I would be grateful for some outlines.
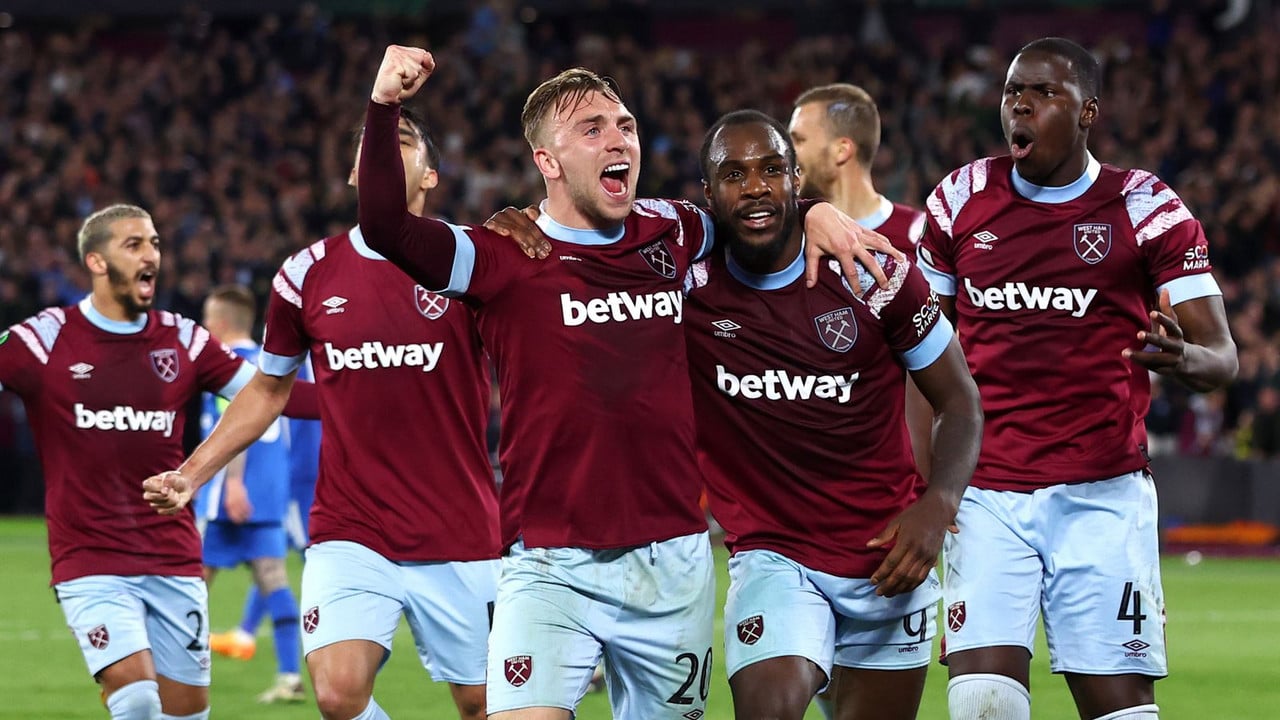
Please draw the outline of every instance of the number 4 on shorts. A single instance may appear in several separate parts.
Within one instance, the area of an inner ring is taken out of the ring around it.
[[[1118,621],[1133,621],[1133,633],[1137,635],[1141,634],[1143,620],[1147,619],[1146,615],[1142,613],[1140,591],[1133,589],[1133,582],[1126,582],[1124,588],[1117,618]]]

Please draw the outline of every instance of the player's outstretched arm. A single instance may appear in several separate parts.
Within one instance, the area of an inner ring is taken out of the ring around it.
[[[1208,392],[1221,387],[1232,381],[1238,372],[1238,360],[1236,346],[1231,338],[1222,297],[1217,295],[1198,298],[1179,303],[1176,308],[1171,306],[1168,289],[1160,294],[1159,310],[1150,312],[1151,330],[1137,332],[1138,339],[1155,349],[1138,351],[1127,349],[1122,352],[1124,356],[1154,372],[1174,378],[1187,387],[1198,392]]]
[[[983,417],[978,389],[970,374],[957,338],[953,334],[946,349],[931,365],[911,373],[912,378],[935,413],[929,487],[918,500],[890,522],[887,528],[867,544],[872,548],[894,542],[894,546],[871,579],[879,595],[889,597],[912,590],[921,583],[936,564],[947,531],[956,532],[954,522],[961,498],[975,468],[982,437]]]
[[[143,483],[144,499],[161,514],[175,514],[188,504],[196,491],[233,458],[262,436],[274,420],[280,416],[288,401],[296,376],[296,370],[284,376],[274,376],[258,371],[253,378],[233,399],[210,435],[178,469],[147,478]]]
[[[889,288],[889,281],[882,268],[871,253],[880,252],[900,260],[907,259],[884,236],[874,231],[864,228],[829,202],[818,202],[805,214],[804,227],[806,239],[806,287],[812,287],[816,284],[823,256],[833,256],[840,264],[844,276],[857,296],[864,290],[860,286],[856,265],[861,264],[874,277],[881,288]]]

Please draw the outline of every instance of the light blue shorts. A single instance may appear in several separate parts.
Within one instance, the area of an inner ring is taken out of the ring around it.
[[[811,660],[830,677],[833,666],[880,670],[903,670],[924,667],[930,662],[932,640],[936,633],[937,606],[941,593],[937,576],[932,572],[916,590],[890,598],[875,596],[875,586],[867,579],[845,578],[813,570],[767,549],[739,552],[729,559],[730,584],[725,611],[726,668],[728,676],[753,663],[784,656],[799,656]]]
[[[618,720],[686,720],[704,715],[711,677],[714,603],[714,563],[706,531],[630,549],[525,548],[519,541],[504,559],[489,656],[488,713],[535,707],[555,707],[574,710],[585,693],[593,671],[603,654],[613,715]]]
[[[287,539],[284,527],[279,523],[257,523],[241,524],[219,521],[209,521],[203,528],[203,561],[206,566],[217,568],[233,568],[259,558],[284,558],[286,554]]]
[[[96,575],[83,577],[57,584],[55,590],[69,628],[79,644],[91,675],[95,676],[108,666],[140,651],[151,650],[157,674],[183,684],[203,687],[210,685],[210,665],[207,588],[202,578],[171,576],[130,576]]]
[[[368,640],[383,645],[389,658],[395,632],[403,613],[413,634],[421,662],[435,681],[467,685],[485,685],[486,649],[500,568],[498,559],[464,562],[395,563],[361,544],[344,541],[328,541],[307,548],[301,590],[303,655],[333,643],[349,640]]]
[[[968,488],[962,500],[957,518],[960,533],[946,536],[945,611],[947,653],[992,646],[1021,646],[1032,652],[1037,621],[1043,609],[1052,672],[1098,675],[1134,674],[1161,677],[1167,674],[1164,629],[1164,601],[1159,568],[1156,489],[1151,477],[1141,471],[1106,480],[1050,487],[1026,493]]]

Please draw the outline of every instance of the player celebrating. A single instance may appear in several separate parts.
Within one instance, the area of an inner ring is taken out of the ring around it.
[[[881,256],[891,287],[853,294],[842,281],[837,267],[823,272],[817,287],[806,290],[801,281],[804,236],[797,219],[794,153],[780,122],[756,111],[737,111],[720,118],[708,133],[701,155],[706,193],[727,246],[690,270],[687,329],[700,458],[712,512],[726,530],[731,582],[725,614],[727,667],[737,718],[801,718],[811,698],[839,668],[835,708],[839,718],[914,719],[924,686],[940,590],[933,568],[977,457],[982,422],[978,394],[950,325],[920,272],[908,263]],[[904,423],[903,370],[910,371],[938,413],[936,477],[926,488],[913,463]]]
[[[421,49],[390,46],[371,92],[360,172],[360,217],[369,242],[423,283],[476,304],[480,330],[497,365],[502,392],[503,544],[507,549],[489,647],[489,711],[494,719],[571,717],[603,652],[614,716],[626,720],[692,717],[705,711],[714,595],[712,558],[702,511],[683,332],[682,274],[712,241],[710,216],[683,202],[634,200],[640,157],[636,122],[611,86],[588,70],[569,70],[540,85],[526,100],[523,127],[549,191],[538,224],[551,239],[546,263],[524,263],[516,244],[496,234],[413,217],[403,205],[393,135],[400,101],[417,93],[435,66],[433,58]]]
[[[891,201],[876,190],[872,180],[872,169],[881,136],[880,117],[875,103],[865,89],[849,84],[838,83],[809,88],[795,100],[789,127],[798,165],[801,171],[799,192],[802,197],[826,199],[865,228],[879,232],[910,258],[915,258],[915,249],[925,225],[924,213],[912,207]],[[906,410],[916,465],[925,478],[929,477],[929,447],[934,413],[908,376],[906,382]]]
[[[209,655],[207,647],[207,593],[201,577],[200,539],[189,511],[173,517],[157,517],[138,496],[136,480],[180,460],[186,402],[203,390],[232,398],[246,385],[254,370],[191,320],[152,308],[161,256],[160,240],[149,213],[133,205],[113,205],[89,215],[78,233],[79,256],[92,277],[92,293],[75,306],[48,309],[0,334],[0,383],[23,397],[45,471],[47,519],[54,588],[68,624],[103,695],[113,720],[208,717]]]
[[[1085,49],[1068,40],[1047,37],[1023,47],[1008,69],[1000,115],[1011,154],[976,161],[952,173],[928,198],[929,225],[919,251],[923,268],[957,329],[982,396],[986,425],[979,463],[958,515],[959,534],[947,539],[945,585],[951,718],[1024,719],[1030,717],[1029,663],[1037,617],[1043,607],[1052,671],[1064,674],[1082,718],[1151,720],[1157,717],[1153,681],[1167,674],[1158,548],[1156,492],[1147,468],[1144,420],[1150,394],[1148,369],[1172,377],[1201,392],[1231,381],[1238,364],[1201,227],[1171,188],[1148,172],[1102,165],[1087,151],[1088,132],[1099,117],[1099,65]]]
[[[261,368],[252,382],[284,391],[310,349],[322,405],[321,468],[311,515],[312,546],[307,551],[302,584],[303,647],[322,715],[328,720],[376,720],[388,717],[372,696],[376,673],[388,656],[401,614],[408,620],[424,664],[436,681],[447,681],[464,720],[485,718],[486,647],[500,566],[496,491],[484,439],[489,407],[488,369],[471,311],[461,303],[426,291],[366,244],[362,225],[319,242],[287,260],[273,282]],[[148,480],[158,507],[173,509],[275,419],[276,404],[240,405],[232,403],[214,434],[173,474]],[[421,119],[406,111],[385,130],[398,172],[397,199],[402,212],[422,213],[427,194],[438,182],[438,154]]]
[[[258,697],[259,703],[299,702],[305,699],[299,669],[299,606],[289,585],[285,564],[287,545],[284,523],[290,487],[280,479],[289,475],[289,447],[291,439],[282,419],[277,419],[249,448],[235,457],[197,497],[196,515],[202,525],[205,577],[210,586],[219,569],[247,564],[252,571],[254,583],[273,621],[277,674],[276,683]],[[260,348],[250,338],[256,311],[252,292],[244,286],[230,285],[214,288],[204,303],[204,323],[211,333],[249,363],[257,363]],[[225,408],[227,401],[207,395],[200,423],[207,437]]]

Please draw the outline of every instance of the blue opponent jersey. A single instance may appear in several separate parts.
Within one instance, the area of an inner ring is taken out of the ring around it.
[[[290,497],[290,436],[287,419],[276,418],[259,440],[252,444],[247,451],[244,481],[253,510],[248,523],[281,523],[286,515]],[[196,515],[203,520],[231,522],[223,506],[223,490],[226,474],[224,469],[200,490],[196,498]],[[217,396],[205,394],[201,419],[202,435],[208,437],[228,403]],[[232,346],[232,350],[249,363],[256,366],[260,348],[251,342]]]

